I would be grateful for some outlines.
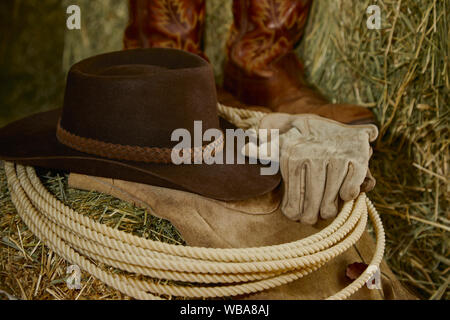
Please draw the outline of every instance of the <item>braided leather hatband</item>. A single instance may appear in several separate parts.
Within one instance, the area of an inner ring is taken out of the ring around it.
[[[187,148],[173,148],[147,147],[124,145],[105,142],[95,139],[82,137],[63,129],[59,120],[56,135],[59,142],[73,149],[86,153],[111,159],[133,161],[151,163],[169,164],[173,163],[172,158],[173,151],[177,152],[181,157],[186,154],[190,154],[192,160],[202,156],[205,162],[209,158],[213,157],[216,153],[223,150],[224,142],[224,137],[223,133],[211,143],[201,147]]]

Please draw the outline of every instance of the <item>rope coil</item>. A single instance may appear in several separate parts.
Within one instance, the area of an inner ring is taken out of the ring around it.
[[[11,198],[20,216],[30,230],[52,250],[71,263],[75,264],[99,280],[129,296],[138,299],[162,299],[161,296],[173,296],[195,298],[229,297],[260,292],[295,281],[315,271],[354,245],[360,238],[365,230],[369,217],[373,223],[377,242],[375,252],[370,265],[357,280],[328,299],[346,299],[365,285],[379,267],[383,257],[385,243],[384,230],[379,216],[375,208],[365,194],[361,194],[355,201],[345,203],[337,218],[323,230],[309,237],[289,243],[264,247],[219,249],[173,245],[145,239],[112,228],[97,222],[73,210],[57,199],[45,189],[33,168],[6,162],[5,167]],[[219,113],[228,120],[245,129],[256,126],[265,113],[226,107],[219,104]],[[92,260],[133,274],[133,276],[118,275],[99,268]],[[136,279],[135,275],[143,275],[160,280],[156,282]],[[167,280],[184,283],[180,285],[166,284]]]
[[[384,233],[381,221],[374,207],[363,193],[356,201],[346,203],[338,217],[328,227],[310,237],[286,244],[256,248],[236,249],[219,249],[178,246],[145,239],[103,225],[70,209],[48,192],[37,177],[33,168],[6,163],[5,167],[12,200],[24,222],[36,236],[43,240],[50,249],[100,280],[129,296],[139,299],[160,299],[159,295],[199,298],[227,297],[255,293],[289,283],[309,274],[348,249],[358,241],[365,229],[368,217],[372,220],[377,236],[377,247],[371,265],[379,266],[384,252]],[[161,280],[171,280],[185,283],[206,284],[209,286],[196,286],[164,284],[158,282],[138,280],[132,277],[113,274],[98,267],[89,260],[94,260],[128,272],[147,276]],[[362,287],[373,274],[373,270],[366,271],[349,286],[330,298],[335,299],[345,299]]]

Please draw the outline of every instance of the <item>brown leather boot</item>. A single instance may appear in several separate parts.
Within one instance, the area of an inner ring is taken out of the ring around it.
[[[280,0],[276,1],[242,0],[234,0],[233,5],[234,21],[227,46],[228,54],[228,60],[225,66],[224,89],[230,92],[243,103],[268,107],[273,111],[297,114],[306,113],[312,113],[348,124],[373,123],[375,119],[373,114],[368,108],[347,104],[331,104],[314,88],[308,85],[303,77],[304,71],[301,63],[293,50],[303,34],[312,0]]]
[[[206,58],[202,50],[202,38],[204,30],[205,12],[205,0],[129,0],[129,23],[126,29],[124,37],[124,49],[144,48],[159,47],[180,49],[194,53]]]

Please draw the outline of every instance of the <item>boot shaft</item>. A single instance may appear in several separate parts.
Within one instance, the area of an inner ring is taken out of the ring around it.
[[[126,29],[124,39],[124,45],[126,49],[159,47],[180,49],[204,56],[202,52],[202,38],[204,30],[205,12],[205,0],[129,0],[129,23]]]
[[[231,29],[227,46],[229,61],[245,71],[249,75],[258,75],[264,77],[269,77],[272,75],[271,64],[292,50],[299,41],[303,35],[312,0],[274,0],[270,1],[252,0],[233,0],[233,10],[234,20]]]

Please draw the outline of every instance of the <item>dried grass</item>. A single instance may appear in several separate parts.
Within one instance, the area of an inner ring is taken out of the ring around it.
[[[61,57],[63,53],[64,39],[64,28],[54,26],[64,26],[64,16],[61,12],[61,0],[40,0],[16,1],[0,1],[0,99],[1,103],[0,110],[0,127],[9,122],[30,114],[53,109],[61,104],[64,88],[64,74],[61,70]]]
[[[86,273],[82,273],[82,290],[76,291],[68,289],[66,283],[68,263],[43,245],[41,241],[32,234],[17,214],[8,194],[5,173],[1,163],[0,176],[0,206],[1,210],[0,223],[0,298],[8,298],[4,293],[2,297],[2,290],[10,295],[19,299],[112,299],[122,299],[127,298],[119,292],[107,286]],[[156,217],[148,210],[135,207],[131,204],[97,192],[89,192],[68,188],[67,183],[67,176],[63,173],[43,170],[39,170],[38,174],[50,192],[73,209],[83,213],[90,218],[114,228],[148,239],[174,244],[184,244],[179,232],[167,221]],[[104,265],[99,265],[105,269],[118,273],[119,271]]]

